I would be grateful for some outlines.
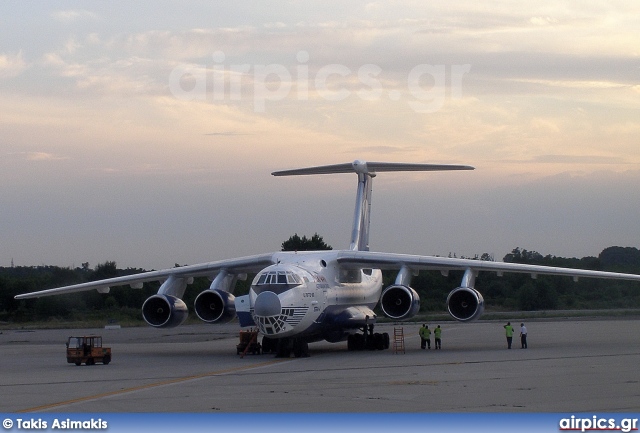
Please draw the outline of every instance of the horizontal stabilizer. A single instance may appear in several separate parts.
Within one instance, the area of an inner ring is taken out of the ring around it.
[[[411,171],[438,171],[461,170],[473,170],[474,167],[463,165],[435,164],[395,163],[383,162],[369,162],[358,160],[351,163],[336,164],[272,172],[273,176],[311,175],[320,174],[354,173],[358,174],[358,186],[350,246],[350,250],[357,251],[369,251],[369,235],[372,186],[372,179],[376,176],[376,172]]]
[[[357,160],[355,162],[297,169],[278,171],[272,173],[272,175],[277,176],[308,175],[321,174],[348,173],[354,172],[357,173],[366,173],[373,174],[377,172],[408,171],[436,171],[459,170],[473,170],[475,167],[464,165],[436,164],[391,163],[387,162],[368,162]]]

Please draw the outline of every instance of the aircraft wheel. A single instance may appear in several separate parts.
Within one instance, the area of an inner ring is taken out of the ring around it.
[[[349,334],[347,338],[347,347],[348,351],[352,351],[355,350],[354,336],[354,334]]]
[[[309,343],[296,341],[295,343],[294,341],[294,346],[293,351],[296,358],[304,357],[308,357],[309,356],[308,349],[308,344]]]
[[[288,358],[290,357],[291,351],[290,342],[288,338],[277,339],[276,358]]]
[[[262,353],[273,353],[277,347],[277,341],[263,336],[262,341]]]
[[[376,334],[371,334],[368,340],[368,349],[371,350],[377,350],[379,347],[380,338],[378,333],[374,333]]]
[[[354,334],[352,335],[353,345],[353,350],[363,350],[365,347],[365,340],[363,335],[361,334]]]

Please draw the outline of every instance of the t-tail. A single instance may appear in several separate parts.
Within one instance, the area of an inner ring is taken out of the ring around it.
[[[358,176],[358,182],[352,232],[349,250],[360,251],[369,251],[369,234],[372,188],[372,180],[378,172],[409,171],[436,171],[459,170],[473,170],[474,167],[462,165],[422,164],[377,162],[368,162],[357,160],[351,163],[321,166],[272,172],[273,176],[281,176],[324,174],[346,173],[355,172]]]

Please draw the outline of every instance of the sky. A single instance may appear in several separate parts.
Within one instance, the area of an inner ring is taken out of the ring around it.
[[[564,257],[595,256],[612,245],[640,247],[640,3],[624,1],[515,2],[509,1],[243,1],[68,1],[32,2],[0,1],[0,257],[0,266],[76,266],[114,261],[121,267],[156,269],[275,251],[294,233],[310,236],[317,232],[334,248],[348,248],[356,188],[356,175],[273,177],[271,171],[361,160],[377,161],[468,164],[476,168],[469,172],[381,173],[374,180],[370,246],[372,250],[415,254],[471,256],[489,253],[499,260],[516,247]]]

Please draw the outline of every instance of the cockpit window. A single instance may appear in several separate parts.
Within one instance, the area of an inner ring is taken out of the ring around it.
[[[272,291],[276,293],[281,293],[289,289],[302,284],[302,280],[296,273],[289,271],[266,271],[259,275],[257,277],[254,281],[253,286],[254,291],[257,293],[264,291]]]
[[[300,278],[295,274],[291,273],[288,273],[287,276],[287,283],[289,284],[293,284],[298,285],[296,284],[301,284]]]
[[[287,284],[286,272],[278,272],[277,284]]]

